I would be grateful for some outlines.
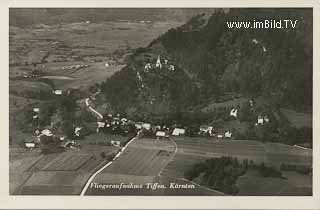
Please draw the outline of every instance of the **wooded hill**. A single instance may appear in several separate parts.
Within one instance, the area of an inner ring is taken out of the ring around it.
[[[169,115],[190,110],[197,106],[213,101],[221,101],[227,95],[238,95],[252,98],[262,96],[275,102],[274,106],[285,107],[304,111],[311,110],[312,104],[312,9],[232,9],[228,12],[220,10],[211,15],[205,14],[198,15],[189,20],[185,25],[170,30],[153,41],[145,48],[139,48],[127,59],[129,65],[101,85],[102,89],[103,101],[110,103],[115,111],[130,114],[136,114],[148,116]],[[279,29],[229,29],[226,21],[262,21],[267,20],[297,20],[297,28]],[[169,71],[167,67],[149,72],[144,71],[145,64],[150,63],[154,64],[159,54],[162,62],[166,59],[175,66],[175,71]],[[138,80],[137,73],[138,71],[142,79]]]

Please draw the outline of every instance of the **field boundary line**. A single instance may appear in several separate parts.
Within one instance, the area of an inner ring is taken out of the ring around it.
[[[295,147],[306,150],[312,151],[312,149],[304,147],[297,145],[292,145]]]
[[[168,166],[171,161],[172,163],[172,161],[176,154],[178,150],[178,147],[175,141],[171,139],[169,140],[174,143],[175,147],[174,153],[171,157],[166,165],[162,167],[158,174],[158,176],[161,176],[162,171]]]
[[[92,175],[90,177],[86,183],[80,194],[80,196],[84,196],[90,184],[98,174],[102,172],[102,171],[113,163],[116,159],[120,157],[120,156],[130,144],[132,142],[139,137],[140,132],[138,132],[137,135],[130,140],[117,154],[113,159],[113,160],[109,162],[105,165],[99,169]]]

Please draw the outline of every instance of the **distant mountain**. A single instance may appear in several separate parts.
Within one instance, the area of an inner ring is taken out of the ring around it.
[[[75,22],[86,21],[88,20],[92,22],[109,21],[117,21],[121,20],[134,21],[141,21],[145,20],[154,21],[176,20],[180,21],[184,21],[188,19],[197,14],[205,12],[214,12],[216,9],[180,9],[152,8],[148,9],[138,8],[140,9],[132,8],[11,8],[9,11],[9,21],[11,26],[24,27],[33,24],[54,24]]]
[[[220,10],[211,15],[205,14],[196,15],[183,26],[170,30],[155,40],[146,48],[139,49],[129,58],[127,67],[102,84],[102,92],[105,98],[117,111],[124,112],[140,113],[147,115],[166,115],[186,111],[211,100],[217,101],[229,94],[251,97],[261,96],[275,100],[278,106],[285,106],[302,110],[311,110],[312,104],[312,10],[308,9],[232,9],[227,12]],[[226,21],[247,21],[282,20],[297,20],[297,27],[285,29],[228,29]],[[162,64],[166,60],[175,67],[175,71],[168,70],[168,65],[160,70],[156,68],[146,73],[144,69],[147,63],[155,64],[158,55],[160,55]]]

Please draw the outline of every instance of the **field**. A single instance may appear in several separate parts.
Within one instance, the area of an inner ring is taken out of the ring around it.
[[[146,183],[151,182],[162,172],[162,170],[169,162],[174,155],[175,145],[170,141],[160,141],[153,139],[137,139],[131,143],[120,157],[114,161],[111,165],[98,174],[93,181],[93,183],[108,184],[115,184],[124,183],[129,184],[129,183],[145,185]],[[145,194],[150,195],[151,190],[143,189],[135,189],[121,190],[121,191],[113,189],[103,190],[98,190],[93,188],[89,188],[86,194],[89,195],[112,195],[119,194],[123,195],[132,194],[144,195]]]
[[[81,191],[86,181],[96,168],[107,161],[100,156],[101,151],[107,154],[114,153],[117,149],[109,146],[93,145],[84,145],[81,150],[68,150],[62,153],[57,153],[45,155],[41,155],[39,150],[27,151],[23,152],[18,150],[15,154],[10,150],[11,157],[10,162],[10,194],[37,195],[47,194],[48,195],[67,195],[80,194]]]
[[[281,163],[312,166],[312,151],[305,150],[290,146],[276,143],[263,143],[255,141],[243,140],[216,140],[212,138],[200,138],[176,137],[172,139],[176,142],[178,148],[177,153],[169,164],[164,169],[161,175],[162,179],[182,179],[186,170],[191,169],[193,165],[211,157],[231,156],[236,157],[240,160],[246,158],[254,161],[254,163],[258,164],[263,162],[270,166],[279,167]],[[295,172],[288,172],[284,171],[283,174],[287,179],[261,177],[254,173],[248,173],[238,179],[238,186],[240,190],[239,195],[309,195],[312,188],[312,176],[302,175]]]

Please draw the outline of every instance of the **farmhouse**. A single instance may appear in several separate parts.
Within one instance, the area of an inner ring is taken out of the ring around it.
[[[173,136],[178,136],[186,134],[185,133],[185,129],[179,128],[174,128],[173,132],[172,133]]]
[[[150,68],[151,70],[151,65],[152,64],[148,63],[144,66],[145,71],[149,71]]]
[[[29,149],[32,149],[36,147],[36,143],[32,140],[25,140],[25,147]]]
[[[170,65],[168,69],[171,71],[175,71],[175,66],[174,65]]]
[[[264,123],[263,117],[260,115],[259,115],[257,120],[257,124],[263,125],[262,124]]]
[[[82,127],[76,127],[74,132],[77,137],[81,136],[80,135],[80,131],[82,130]]]
[[[232,133],[230,131],[226,131],[224,136],[226,137],[224,138],[231,138],[232,137]]]
[[[142,125],[142,129],[143,128],[147,130],[150,130],[151,128],[151,124],[147,123],[143,123]]]
[[[117,141],[111,140],[111,145],[118,147],[120,147],[120,141]]]
[[[166,137],[166,133],[163,131],[157,131],[156,134],[157,139],[160,139],[161,137],[161,139]]]
[[[230,112],[230,116],[235,117],[233,118],[237,118],[238,109],[234,108],[232,108],[232,110]]]
[[[62,95],[62,90],[57,90],[53,91],[54,94],[57,95]]]
[[[42,129],[40,136],[41,134],[49,137],[49,136],[53,136],[52,132],[48,129],[44,129],[43,131]]]
[[[203,134],[209,134],[211,136],[213,133],[213,127],[211,126],[205,125],[201,125],[200,128],[200,132],[198,133]]]

